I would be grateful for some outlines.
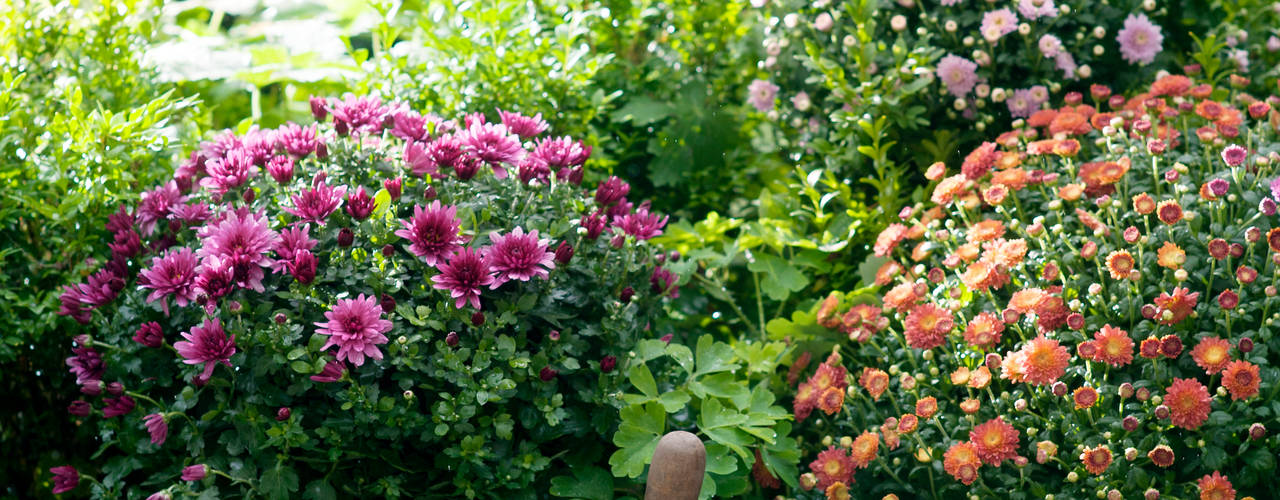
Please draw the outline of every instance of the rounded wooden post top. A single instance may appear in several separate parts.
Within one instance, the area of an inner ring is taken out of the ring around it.
[[[706,451],[701,439],[691,433],[683,431],[674,431],[662,436],[656,448],[651,462],[646,487],[645,500],[697,500],[703,481],[706,464]]]

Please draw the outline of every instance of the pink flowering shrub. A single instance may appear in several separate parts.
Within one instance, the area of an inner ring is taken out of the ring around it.
[[[1271,497],[1280,427],[1277,376],[1277,278],[1280,274],[1280,170],[1280,97],[1264,99],[1176,74],[1158,79],[1133,97],[1099,99],[1090,104],[1069,101],[974,149],[961,163],[929,167],[927,200],[899,213],[899,221],[880,233],[872,249],[880,264],[873,293],[834,294],[774,330],[801,342],[837,339],[832,353],[810,371],[804,356],[792,366],[798,384],[793,404],[797,427],[811,434],[801,486],[830,498],[849,498],[849,490],[861,489],[862,497],[996,497],[1203,498]]]
[[[175,497],[200,494],[265,497],[524,496],[547,489],[551,475],[566,474],[567,460],[606,463],[625,378],[615,371],[617,360],[649,332],[664,297],[678,295],[677,281],[646,241],[662,233],[667,219],[628,199],[629,184],[614,177],[593,188],[581,185],[590,148],[570,138],[551,136],[543,119],[502,111],[498,122],[476,113],[452,121],[371,99],[349,96],[341,100],[312,99],[317,124],[227,133],[193,151],[164,184],[145,190],[136,206],[122,206],[107,224],[112,259],[84,281],[64,288],[61,313],[81,324],[66,362],[83,395],[66,410],[99,431],[102,452],[53,470],[56,491],[87,490],[97,497]]]

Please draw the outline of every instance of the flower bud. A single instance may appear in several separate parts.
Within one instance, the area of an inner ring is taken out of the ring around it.
[[[539,374],[540,379],[545,382],[548,382],[556,378],[559,372],[549,366],[544,366],[541,370]]]
[[[337,239],[339,246],[344,247],[350,247],[354,242],[354,235],[353,231],[349,228],[342,228],[339,233]]]
[[[1150,399],[1150,390],[1145,387],[1140,387],[1135,392],[1135,397],[1140,401],[1144,402]]]
[[[635,293],[632,287],[628,286],[622,290],[619,296],[619,300],[624,304],[629,303],[632,299]]]
[[[1252,423],[1249,428],[1249,435],[1250,439],[1254,440],[1258,440],[1262,439],[1266,437],[1266,429],[1262,423]]]
[[[289,419],[291,415],[291,409],[288,407],[280,407],[277,411],[275,419],[278,421],[284,421]]]
[[[459,342],[459,334],[455,331],[450,331],[446,336],[446,344],[450,347],[456,347]]]
[[[1148,488],[1144,493],[1144,500],[1160,500],[1160,492],[1153,488]]]
[[[617,361],[616,356],[608,355],[603,357],[600,361],[600,368],[602,373],[611,373],[615,369]]]
[[[392,200],[400,200],[402,193],[402,178],[396,177],[397,178],[384,180],[383,184],[389,195]]]
[[[482,311],[477,311],[472,315],[471,320],[473,326],[480,326],[484,324],[487,319]]]
[[[379,304],[383,312],[389,314],[394,311],[396,306],[396,302],[394,298],[389,295],[385,293],[381,295]]]
[[[1065,383],[1059,381],[1055,381],[1051,387],[1052,394],[1059,397],[1065,396],[1068,392],[1068,388]]]
[[[556,262],[561,265],[565,265],[570,262],[574,254],[574,247],[566,241],[562,241],[557,247],[554,253]]]
[[[1158,405],[1155,410],[1155,416],[1159,419],[1163,420],[1169,418],[1170,412],[1169,408],[1164,405]]]
[[[1122,421],[1122,428],[1127,431],[1131,432],[1135,430],[1139,427],[1140,423],[1136,417],[1130,415],[1125,417]]]

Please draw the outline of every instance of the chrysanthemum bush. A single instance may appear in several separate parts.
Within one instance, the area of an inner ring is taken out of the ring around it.
[[[318,124],[226,133],[191,153],[168,182],[145,191],[136,207],[121,207],[109,222],[111,260],[85,281],[65,287],[61,311],[82,324],[66,362],[84,394],[66,410],[98,430],[101,451],[54,470],[54,493],[77,490],[98,496],[166,498],[208,493],[224,496],[528,496],[546,489],[551,476],[565,471],[565,460],[605,462],[626,378],[615,370],[617,358],[645,337],[664,297],[678,294],[676,280],[646,241],[662,232],[667,219],[627,199],[628,183],[612,177],[593,188],[580,185],[590,150],[571,138],[550,136],[542,119],[501,111],[494,122],[477,113],[449,120],[368,98],[312,100]]]
[[[1280,188],[1277,97],[1263,99],[1177,75],[1159,78],[1140,94],[1088,106],[1078,93],[975,149],[959,165],[931,165],[931,199],[901,212],[900,221],[879,234],[872,252],[883,258],[874,302],[856,294],[833,294],[814,308],[811,326],[791,325],[794,334],[815,330],[847,336],[799,386],[793,404],[798,427],[813,436],[802,485],[829,498],[847,498],[853,489],[881,496],[1059,498],[1235,498],[1237,494],[1269,497],[1279,448],[1276,358],[1277,279],[1280,275],[1280,231],[1276,211]]]

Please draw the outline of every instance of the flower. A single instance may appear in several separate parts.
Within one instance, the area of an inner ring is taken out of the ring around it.
[[[766,112],[772,109],[774,105],[779,87],[771,82],[765,80],[755,79],[748,87],[748,103],[754,107],[758,112]]]
[[[988,312],[982,312],[973,318],[968,324],[964,332],[964,339],[971,345],[982,348],[989,348],[999,343],[1003,331],[1005,327],[1003,322],[996,313]]]
[[[1001,157],[1000,153],[996,151],[997,144],[990,142],[984,142],[966,156],[962,164],[961,170],[967,179],[973,180],[977,180],[986,174],[995,164],[997,160]]]
[[[926,420],[936,414],[938,407],[936,398],[932,396],[928,396],[917,401],[915,409],[915,414],[919,417]]]
[[[1232,144],[1223,149],[1221,153],[1221,157],[1226,164],[1231,167],[1235,167],[1241,165],[1247,159],[1248,154],[1247,150],[1240,146],[1235,144]]]
[[[614,219],[613,225],[639,240],[647,240],[662,234],[663,228],[668,221],[668,217],[650,213],[648,207],[642,206],[633,213]]]
[[[1154,301],[1157,308],[1157,317],[1160,323],[1167,326],[1177,324],[1190,315],[1193,312],[1200,292],[1190,293],[1187,288],[1176,287],[1172,295],[1163,292]]]
[[[413,216],[407,220],[399,220],[404,229],[396,231],[395,234],[410,241],[410,252],[419,257],[423,257],[428,265],[435,266],[449,258],[460,249],[464,239],[459,235],[461,222],[456,216],[456,207],[451,205],[442,206],[438,199],[426,208],[415,204]]]
[[[168,316],[168,296],[173,295],[178,306],[183,307],[196,299],[194,287],[198,262],[196,255],[190,248],[183,247],[177,250],[166,251],[163,256],[153,258],[150,268],[142,270],[139,274],[139,285],[144,288],[153,289],[146,299],[147,303],[161,300],[163,310]]]
[[[879,396],[887,389],[889,381],[888,374],[882,370],[870,368],[865,368],[859,379],[859,385],[866,389],[871,396],[873,400],[878,400]]]
[[[1230,393],[1233,400],[1247,399],[1258,394],[1260,385],[1259,367],[1247,361],[1238,360],[1230,362],[1223,371],[1222,384]]]
[[[504,111],[500,109],[498,110],[502,124],[506,126],[508,130],[523,139],[528,139],[541,134],[549,128],[549,124],[543,119],[541,112],[531,117],[518,113]]]
[[[187,340],[174,343],[175,350],[184,358],[184,363],[192,365],[204,364],[204,369],[196,379],[200,381],[207,381],[217,364],[221,363],[231,368],[229,358],[236,353],[235,336],[226,334],[218,318],[204,320],[201,326],[194,327],[180,335]]]
[[[1157,252],[1157,261],[1158,265],[1172,270],[1176,270],[1182,267],[1186,261],[1186,253],[1180,246],[1166,240]]]
[[[227,152],[224,157],[211,160],[205,163],[208,176],[200,180],[200,185],[216,195],[221,195],[232,189],[243,185],[251,178],[257,175],[259,169],[254,164],[254,159],[246,150],[237,148]]]
[[[136,402],[131,396],[123,395],[116,398],[104,398],[105,406],[103,412],[105,418],[112,418],[122,416],[131,412],[136,407]]]
[[[382,311],[377,298],[360,294],[356,299],[341,299],[324,315],[328,321],[314,323],[320,328],[316,330],[316,334],[329,336],[328,340],[321,350],[334,346],[338,346],[337,361],[349,361],[356,366],[362,366],[366,356],[372,359],[382,359],[383,355],[377,346],[386,343],[387,339],[384,334],[392,328],[392,322],[381,318]]]
[[[520,143],[519,137],[511,133],[505,124],[474,123],[470,125],[460,138],[469,148],[470,155],[491,166],[496,177],[504,180],[507,176],[506,170],[501,164],[506,163],[515,165],[524,157],[525,151]]]
[[[1190,430],[1195,430],[1207,420],[1210,410],[1210,396],[1206,387],[1194,379],[1181,379],[1175,378],[1172,384],[1167,388],[1164,403],[1169,408],[1171,421],[1175,426]]]
[[[358,97],[353,94],[349,93],[344,95],[342,100],[329,105],[327,109],[332,112],[335,125],[341,135],[346,133],[344,132],[373,134],[381,131],[390,111],[377,97],[372,96]]]
[[[1036,385],[1048,385],[1063,375],[1070,358],[1068,351],[1058,341],[1041,336],[1030,341],[1023,349],[1025,356],[1023,362],[1026,382]]]
[[[337,360],[329,360],[320,373],[309,377],[312,381],[324,383],[330,383],[339,381],[342,377],[346,370],[345,364]]]
[[[909,346],[920,349],[930,349],[942,345],[945,341],[946,336],[954,326],[954,321],[950,312],[945,309],[930,303],[916,305],[908,314],[903,324],[905,337]]]
[[[1211,475],[1206,475],[1199,479],[1197,483],[1200,491],[1200,500],[1234,500],[1236,493],[1227,477],[1220,474],[1220,472],[1215,470]]]
[[[1096,360],[1115,366],[1123,366],[1131,362],[1133,358],[1134,343],[1126,331],[1105,324],[1094,336],[1094,342],[1098,350]]]
[[[998,466],[1004,459],[1011,459],[1016,456],[1019,443],[1019,432],[1009,424],[1004,421],[1001,416],[974,427],[970,432],[970,441],[974,446],[974,451],[984,464],[994,465]]]
[[[971,60],[949,53],[938,62],[936,72],[950,94],[957,98],[963,98],[974,88],[978,80],[976,72],[977,64]]]
[[[75,382],[79,385],[96,384],[101,380],[105,370],[105,364],[100,353],[89,347],[78,347],[71,349],[74,355],[65,359],[65,364],[70,368],[70,372],[77,377]]]
[[[1007,106],[1011,115],[1016,118],[1029,118],[1034,111],[1038,108],[1038,104],[1033,97],[1030,89],[1018,89],[1013,91],[1013,96],[1006,101]]]
[[[827,450],[820,452],[815,460],[809,464],[810,469],[816,476],[818,480],[817,487],[823,489],[837,482],[846,483],[851,481],[856,467],[853,459],[844,449],[833,446],[829,446]]]
[[[985,12],[983,16],[979,31],[989,41],[993,42],[1010,33],[1017,30],[1018,19],[1016,14],[1011,10],[1007,8],[1002,8],[997,10]]]
[[[174,207],[183,205],[187,198],[183,195],[176,182],[171,180],[159,187],[143,193],[137,208],[137,221],[143,235],[149,235],[153,232],[157,222],[167,218]]]
[[[284,207],[285,211],[300,218],[302,222],[313,222],[322,226],[327,217],[340,206],[346,193],[346,186],[331,187],[327,185],[322,178],[314,183],[313,187],[291,196],[294,207]]]
[[[1175,457],[1173,450],[1166,445],[1162,444],[1153,448],[1147,455],[1150,460],[1156,465],[1163,468],[1169,467],[1173,464]]]
[[[461,248],[458,252],[451,256],[447,263],[441,262],[437,266],[440,273],[432,277],[433,287],[442,290],[447,290],[455,300],[455,307],[461,309],[465,303],[476,309],[480,308],[479,294],[482,287],[491,285],[495,280],[488,262],[480,252],[470,248]]]
[[[555,254],[547,249],[551,240],[538,238],[538,230],[525,233],[521,227],[516,227],[513,231],[505,235],[492,231],[489,236],[491,245],[484,250],[484,255],[494,273],[494,278],[490,288],[494,289],[511,280],[527,281],[533,277],[538,276],[544,279],[548,278],[550,270],[555,268]]]
[[[1106,265],[1112,279],[1126,279],[1134,269],[1135,264],[1135,260],[1129,252],[1125,250],[1117,250],[1108,255],[1106,259]]]
[[[219,222],[211,223],[201,228],[199,234],[203,246],[195,253],[207,262],[211,258],[227,263],[234,268],[234,284],[260,292],[264,290],[261,281],[264,275],[262,268],[271,266],[271,260],[266,256],[267,252],[275,248],[281,239],[278,233],[271,229],[267,218],[262,215],[229,213]]]
[[[1025,18],[1029,20],[1035,20],[1041,17],[1057,17],[1058,10],[1053,0],[1019,0],[1017,7],[1020,14]]]
[[[1112,453],[1106,445],[1100,445],[1092,448],[1086,447],[1081,455],[1081,459],[1085,467],[1091,474],[1100,475],[1105,472],[1112,462]]]
[[[1077,410],[1091,408],[1097,401],[1099,396],[1096,390],[1090,387],[1080,387],[1075,390],[1073,394],[1073,401]]]
[[[346,211],[354,220],[363,220],[368,218],[372,213],[376,206],[375,200],[367,194],[362,185],[347,197]]]
[[[971,485],[977,478],[977,471],[982,464],[977,454],[976,446],[971,442],[965,441],[951,446],[944,454],[944,470],[965,485]]]
[[[852,461],[855,467],[860,469],[867,467],[876,456],[879,444],[879,435],[870,431],[865,431],[855,439],[850,447],[850,452]]]
[[[203,464],[198,464],[189,466],[183,468],[181,475],[181,480],[186,481],[199,481],[205,478],[208,472],[208,467]]]
[[[1160,27],[1151,22],[1145,14],[1130,14],[1125,20],[1122,28],[1117,34],[1116,40],[1119,44],[1122,57],[1131,64],[1140,64],[1144,65],[1153,62],[1156,55],[1161,52],[1163,37]]]
[[[161,445],[165,442],[168,432],[168,428],[166,418],[161,413],[153,413],[144,417],[144,424],[150,435],[150,440],[152,444]]]
[[[73,467],[69,465],[65,465],[51,468],[50,471],[54,476],[54,486],[52,490],[52,494],[62,494],[73,490],[78,486],[80,478],[77,470]]]
[[[1231,346],[1229,341],[1216,337],[1205,337],[1193,349],[1191,354],[1195,363],[1206,371],[1206,373],[1212,375],[1221,372],[1228,364],[1231,360],[1229,354]]]

